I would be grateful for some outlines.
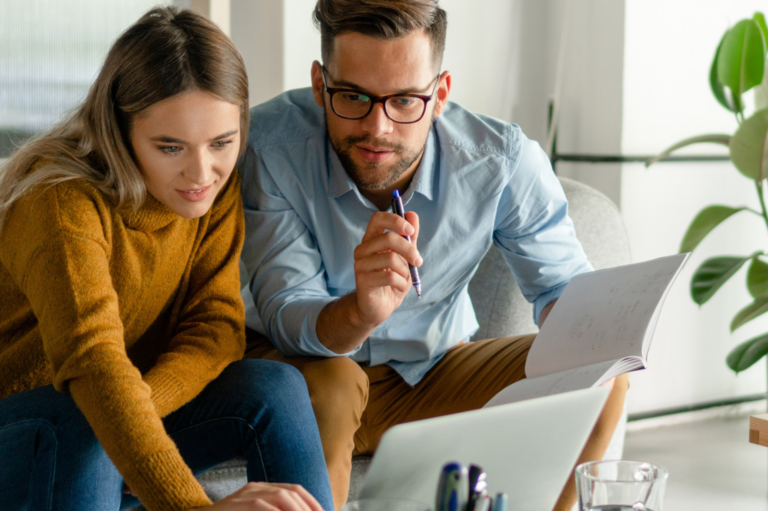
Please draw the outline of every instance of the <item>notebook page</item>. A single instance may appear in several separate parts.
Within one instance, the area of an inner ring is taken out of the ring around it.
[[[649,341],[658,317],[657,310],[688,254],[680,254],[639,263],[596,271],[576,276],[569,283],[547,318],[529,353],[526,365],[526,374],[535,377],[631,356],[643,357],[643,343],[645,339]]]
[[[495,395],[483,408],[517,402],[530,399],[592,387],[602,382],[604,376],[619,361],[610,361],[547,375],[521,380],[505,388]]]

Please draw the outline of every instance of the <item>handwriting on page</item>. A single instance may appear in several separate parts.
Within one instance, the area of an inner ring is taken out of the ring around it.
[[[682,263],[681,256],[672,256],[652,261],[602,270],[576,276],[569,283],[547,318],[532,347],[525,372],[531,376],[554,373],[582,366],[618,359],[629,356],[642,356],[644,343],[655,312]]]

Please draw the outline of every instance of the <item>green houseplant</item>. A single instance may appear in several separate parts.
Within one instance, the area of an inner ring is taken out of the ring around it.
[[[768,229],[768,215],[765,198],[766,178],[768,174],[768,77],[766,57],[766,43],[768,39],[768,29],[763,13],[756,13],[752,18],[741,20],[725,32],[715,52],[709,75],[709,81],[712,92],[719,104],[734,114],[739,125],[734,134],[710,134],[693,137],[677,143],[645,163],[647,167],[683,147],[700,143],[713,143],[728,146],[731,162],[741,174],[754,182],[760,205],[760,211],[745,206],[735,207],[720,204],[707,206],[697,214],[683,237],[680,248],[681,252],[693,251],[705,237],[724,221],[732,216],[743,212],[761,216]],[[758,251],[746,256],[720,256],[707,259],[695,271],[690,284],[691,295],[694,302],[702,306],[747,263],[746,285],[752,300],[737,313],[730,323],[731,332],[768,311],[768,252]],[[749,368],[768,353],[768,332],[738,344],[728,355],[725,362],[736,373]],[[744,93],[753,89],[755,109],[751,116],[745,117]]]

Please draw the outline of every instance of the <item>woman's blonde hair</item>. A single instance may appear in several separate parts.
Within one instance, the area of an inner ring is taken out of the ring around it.
[[[33,188],[79,178],[85,179],[99,189],[115,206],[136,209],[141,206],[146,195],[145,181],[133,158],[130,136],[134,116],[151,105],[175,95],[192,90],[208,92],[221,99],[241,106],[240,131],[240,153],[245,149],[249,122],[247,74],[241,56],[230,39],[211,21],[191,11],[169,7],[153,8],[121,35],[110,49],[103,66],[84,103],[51,129],[22,145],[7,161],[0,170],[0,229],[10,207]]]

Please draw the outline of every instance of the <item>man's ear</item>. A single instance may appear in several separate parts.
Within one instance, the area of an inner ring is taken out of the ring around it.
[[[451,76],[450,71],[444,71],[439,78],[439,83],[435,92],[436,98],[436,105],[433,113],[433,117],[439,116],[443,111],[447,103],[451,87]]]
[[[315,60],[312,64],[311,73],[311,80],[314,97],[316,102],[320,107],[324,107],[324,100],[323,93],[324,95],[323,79],[322,72],[323,74],[322,66],[319,61]]]

